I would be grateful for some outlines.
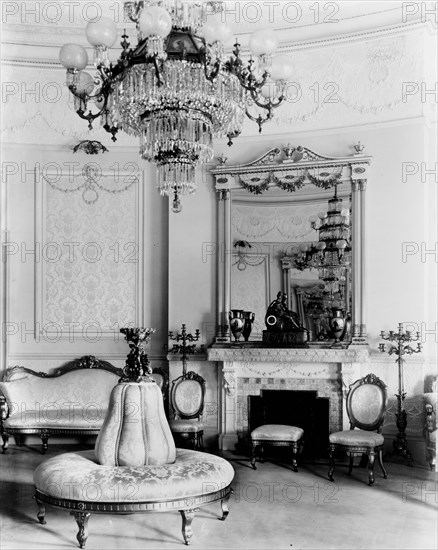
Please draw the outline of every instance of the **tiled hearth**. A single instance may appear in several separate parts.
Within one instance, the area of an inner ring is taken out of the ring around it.
[[[345,409],[345,398],[349,385],[360,377],[362,363],[368,362],[369,357],[367,348],[355,349],[331,349],[311,348],[307,349],[224,347],[220,346],[208,349],[208,360],[219,362],[220,384],[220,431],[219,444],[221,449],[229,450],[233,449],[241,437],[245,438],[248,431],[248,395],[260,395],[260,390],[316,390],[319,397],[328,397],[330,401],[329,414],[330,431],[348,428],[349,424]]]

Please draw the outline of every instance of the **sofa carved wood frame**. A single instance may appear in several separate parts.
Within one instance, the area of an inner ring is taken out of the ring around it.
[[[23,436],[38,434],[42,442],[42,453],[45,454],[48,448],[48,440],[51,435],[75,435],[88,436],[97,435],[100,429],[100,425],[86,428],[82,427],[79,428],[74,426],[57,428],[40,426],[41,427],[5,427],[4,422],[8,418],[10,411],[5,397],[0,394],[0,410],[1,434],[3,441],[2,453],[5,453],[8,446],[9,436],[14,435],[18,446],[23,446]],[[123,376],[123,369],[115,367],[110,363],[106,361],[98,359],[90,355],[73,360],[57,368],[51,373],[41,372],[37,372],[27,368],[18,366],[8,368],[2,378],[2,382],[9,382],[17,379],[17,376],[24,374],[34,376],[37,378],[50,379],[59,378],[73,371],[84,370],[84,375],[86,371],[100,369],[107,371],[119,377]]]

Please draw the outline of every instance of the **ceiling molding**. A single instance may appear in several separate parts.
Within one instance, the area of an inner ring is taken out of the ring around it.
[[[35,33],[32,41],[26,33],[17,34],[16,32],[8,32],[8,25],[4,25],[2,43],[2,65],[29,67],[37,67],[43,69],[58,69],[63,70],[58,58],[59,49],[66,41],[66,36],[71,35],[71,32],[62,33],[62,29],[56,29],[60,34],[58,39],[52,43],[41,42],[42,31],[45,27],[35,26]],[[410,23],[385,26],[352,33],[335,35],[314,40],[310,39],[299,42],[286,42],[281,40],[281,33],[286,33],[289,38],[293,29],[286,31],[279,31],[281,45],[278,51],[285,53],[306,50],[313,50],[351,43],[404,35],[413,32],[422,31],[437,32],[430,21],[421,22],[415,21]],[[111,59],[116,59],[121,52],[121,48],[112,48]],[[249,50],[243,46],[242,51],[244,55],[248,55]],[[93,59],[92,49],[89,48],[89,60]],[[94,66],[92,62],[87,66],[91,71]],[[80,40],[83,46],[87,46],[86,40]]]

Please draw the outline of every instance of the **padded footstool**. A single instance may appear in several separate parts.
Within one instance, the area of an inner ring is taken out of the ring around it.
[[[228,501],[232,492],[231,485],[234,475],[233,467],[224,459],[207,453],[183,449],[177,449],[176,459],[174,463],[157,466],[106,466],[98,464],[93,450],[62,454],[47,460],[37,467],[34,474],[34,480],[36,487],[35,498],[39,508],[37,516],[41,524],[45,524],[45,505],[49,504],[59,508],[69,509],[77,522],[79,529],[77,537],[80,547],[84,548],[88,536],[87,523],[91,513],[113,513],[160,512],[178,510],[182,517],[182,532],[185,544],[190,544],[192,536],[191,524],[197,510],[201,506],[220,500],[222,507],[222,521],[228,516]]]
[[[302,444],[304,432],[302,428],[293,426],[278,424],[266,424],[254,429],[251,433],[251,466],[256,470],[256,448],[260,447],[261,460],[263,460],[263,449],[265,445],[276,446],[287,446],[292,448],[292,468],[294,472],[298,471],[296,458],[298,451],[298,447]]]

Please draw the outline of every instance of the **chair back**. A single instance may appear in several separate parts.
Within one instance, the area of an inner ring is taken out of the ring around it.
[[[205,380],[199,375],[192,371],[190,371],[174,380],[173,379],[170,397],[171,403],[175,416],[184,419],[191,419],[200,418],[203,412],[205,392]]]
[[[169,382],[169,378],[167,372],[163,369],[159,367],[155,368],[154,368],[151,374],[155,381],[159,387],[165,399],[167,397]]]
[[[373,374],[369,374],[351,384],[348,392],[346,404],[347,413],[349,417],[351,429],[357,428],[370,431],[379,430],[383,422],[386,413],[387,401],[387,393],[386,386],[378,377]]]

